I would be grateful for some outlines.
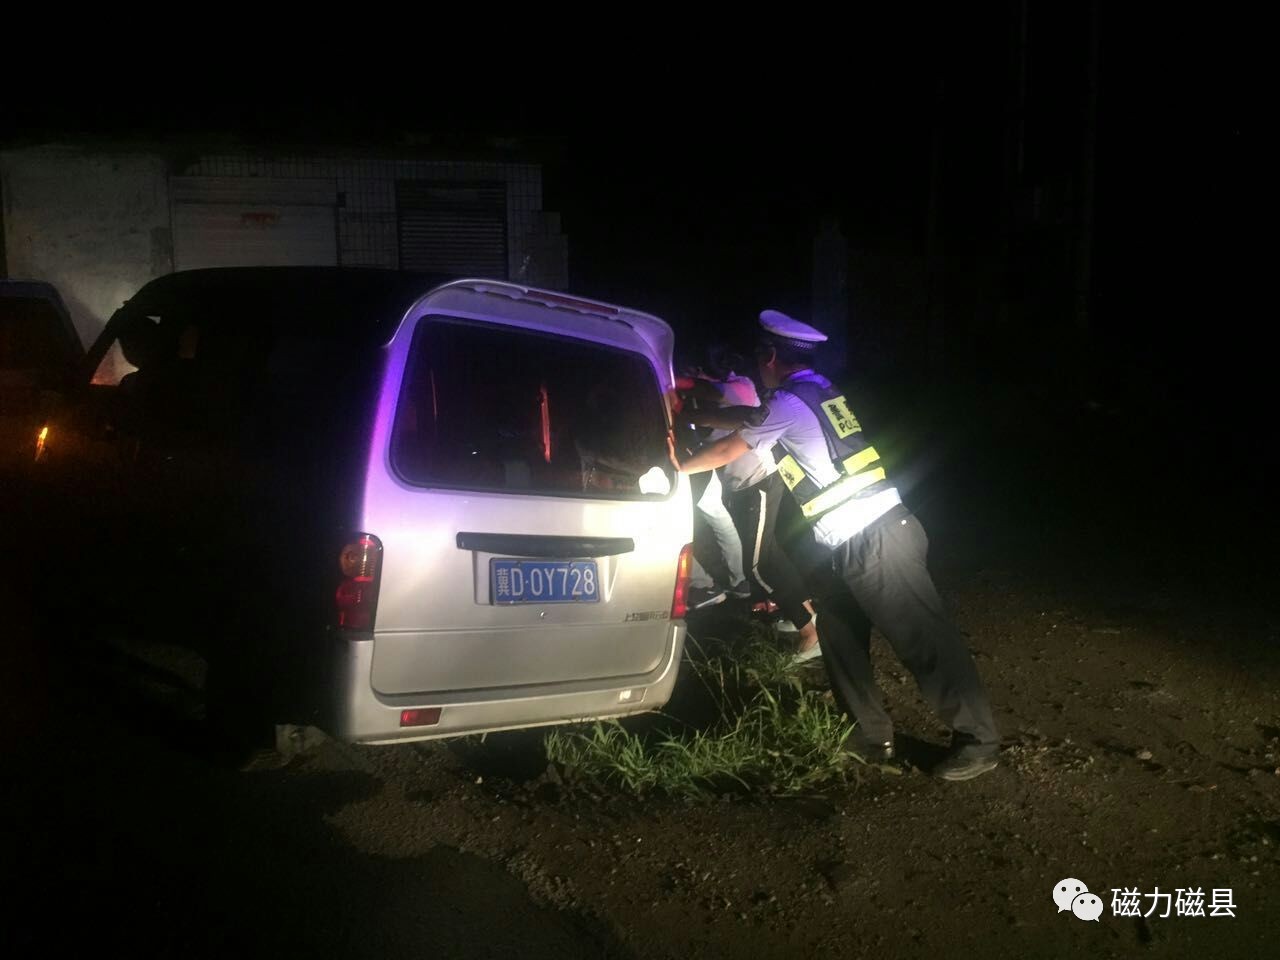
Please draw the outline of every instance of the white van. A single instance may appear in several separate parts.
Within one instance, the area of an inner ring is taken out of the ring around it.
[[[150,282],[115,315],[89,355],[82,395],[51,428],[42,468],[86,504],[74,525],[94,532],[73,564],[76,583],[101,583],[114,601],[146,565],[147,619],[161,634],[203,636],[211,666],[211,694],[221,686],[234,707],[270,687],[289,708],[273,719],[314,722],[348,742],[385,743],[623,715],[660,708],[670,696],[682,654],[692,518],[687,480],[673,471],[667,453],[673,332],[656,317],[612,305],[492,280],[459,280],[435,285],[393,272],[308,268],[254,268],[184,272]]]

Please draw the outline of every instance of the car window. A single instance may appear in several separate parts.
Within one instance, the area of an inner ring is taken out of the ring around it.
[[[640,354],[582,340],[514,328],[430,318],[418,323],[394,424],[392,464],[407,481],[423,485],[609,498],[641,497],[640,478],[657,470],[666,477],[659,489],[668,490],[673,476],[666,454],[666,422],[659,385],[649,360]]]

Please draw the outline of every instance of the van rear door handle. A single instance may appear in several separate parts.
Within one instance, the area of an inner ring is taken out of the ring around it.
[[[458,549],[517,557],[554,558],[573,558],[611,556],[634,552],[635,544],[632,538],[604,538],[471,532],[458,532],[456,542]]]

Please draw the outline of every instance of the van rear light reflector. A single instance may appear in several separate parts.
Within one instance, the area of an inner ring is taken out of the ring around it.
[[[340,566],[343,577],[361,582],[370,582],[373,578],[377,560],[381,548],[376,538],[362,534],[358,539],[344,546],[340,556]]]
[[[679,555],[671,614],[671,619],[682,619],[688,614],[688,592],[692,575],[693,557],[693,543],[684,545]]]
[[[336,623],[339,628],[348,630],[367,631],[372,629],[376,610],[382,552],[381,542],[375,536],[361,533],[356,535],[340,549],[338,560],[340,579],[334,594]]]
[[[442,712],[442,708],[423,708],[402,710],[400,716],[400,727],[413,727],[434,725],[438,723]]]

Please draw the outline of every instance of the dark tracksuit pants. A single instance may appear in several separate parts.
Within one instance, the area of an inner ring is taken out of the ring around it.
[[[912,672],[927,703],[954,732],[954,745],[983,753],[996,749],[1000,741],[989,702],[964,638],[949,618],[926,567],[928,539],[919,521],[903,506],[896,506],[866,529],[832,551],[833,577],[821,577],[815,582],[819,637],[834,693],[858,724],[860,737],[875,743],[893,740],[893,728],[873,678],[870,654],[871,625],[878,627],[904,665]]]
[[[810,597],[815,597],[821,591],[818,584],[820,580],[833,578],[831,548],[816,542],[812,524],[805,519],[794,496],[784,495],[780,501],[775,532],[777,541],[800,574],[808,589]]]
[[[775,472],[752,486],[724,494],[723,500],[737,530],[743,546],[743,568],[778,605],[784,616],[801,629],[810,621],[810,615],[803,602],[812,596],[796,567],[777,541],[776,526],[781,506],[785,500],[791,499],[779,474]]]

